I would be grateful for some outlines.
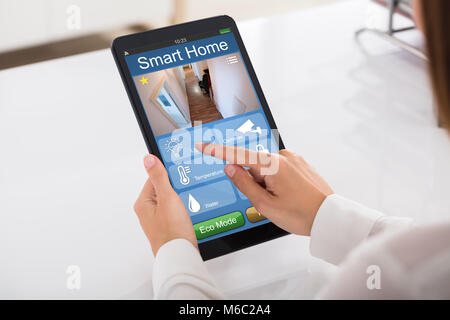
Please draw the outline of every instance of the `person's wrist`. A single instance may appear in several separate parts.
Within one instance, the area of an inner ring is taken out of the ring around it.
[[[198,250],[198,245],[196,241],[192,241],[189,237],[176,234],[172,235],[168,235],[167,237],[161,238],[157,240],[153,240],[149,238],[152,250],[155,257],[160,249],[162,247],[168,243],[174,240],[181,239],[185,240],[189,242]]]
[[[309,214],[308,214],[307,233],[306,235],[309,236],[311,235],[311,231],[316,217],[322,205],[330,194],[320,192],[317,197],[317,199],[313,202],[314,204],[313,209],[312,207]]]

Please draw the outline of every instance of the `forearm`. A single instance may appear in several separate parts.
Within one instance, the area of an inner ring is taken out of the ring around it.
[[[153,273],[153,281],[154,295],[155,299],[224,299],[223,295],[217,287],[211,277],[197,249],[188,241],[184,239],[175,239],[164,244],[159,250],[156,256]]]
[[[363,206],[355,202],[334,194],[327,197],[321,206],[315,218],[311,231],[311,239],[310,246],[311,254],[317,257],[334,264],[339,264],[351,250],[356,247],[367,238],[390,230],[394,230],[411,224],[411,219],[394,217],[388,217],[377,211]]]

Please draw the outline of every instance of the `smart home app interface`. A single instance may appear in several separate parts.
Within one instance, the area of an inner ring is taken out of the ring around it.
[[[237,189],[224,173],[224,161],[204,155],[196,150],[194,146],[196,142],[211,142],[227,145],[234,145],[263,152],[278,152],[278,146],[263,111],[232,31],[227,28],[140,48],[133,48],[123,53],[163,159],[173,186],[183,201],[190,215],[198,241],[207,241],[267,223],[267,219],[256,211],[244,194]]]

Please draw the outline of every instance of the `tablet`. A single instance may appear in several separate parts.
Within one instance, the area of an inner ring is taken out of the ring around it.
[[[173,187],[183,201],[190,215],[198,241],[200,252],[204,260],[216,257],[288,234],[259,214],[244,194],[237,189],[224,173],[224,161],[204,155],[194,148],[196,142],[213,142],[228,145],[235,145],[263,152],[277,152],[285,147],[276,132],[276,126],[234,20],[227,16],[219,16],[149,31],[123,36],[113,40],[112,52],[149,151],[160,158],[166,167]]]

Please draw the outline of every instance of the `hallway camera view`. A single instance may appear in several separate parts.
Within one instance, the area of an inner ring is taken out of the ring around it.
[[[179,128],[186,128],[219,120],[259,109],[259,102],[239,53],[230,54],[173,68],[136,76],[133,78],[155,135],[158,136],[170,133]]]

